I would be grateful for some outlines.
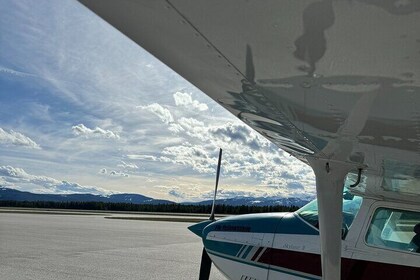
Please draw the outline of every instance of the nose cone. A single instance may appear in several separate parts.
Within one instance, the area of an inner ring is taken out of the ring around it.
[[[203,236],[203,231],[206,226],[214,222],[213,220],[205,220],[207,221],[203,221],[188,227],[189,230],[200,237],[201,239]]]

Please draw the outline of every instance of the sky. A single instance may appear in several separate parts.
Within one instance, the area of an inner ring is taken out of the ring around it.
[[[94,14],[75,0],[0,0],[0,136],[0,186],[39,193],[91,193],[105,195],[116,193],[139,193],[148,196],[176,201],[196,201],[212,198],[219,147],[223,149],[222,169],[218,197],[229,198],[240,196],[264,197],[268,196],[313,198],[315,194],[315,181],[311,168],[281,150],[240,121],[198,89]]]

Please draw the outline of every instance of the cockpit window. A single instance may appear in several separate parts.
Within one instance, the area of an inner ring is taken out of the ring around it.
[[[378,208],[375,212],[365,239],[367,243],[375,246],[420,253],[420,212],[416,212],[383,208]]]
[[[342,210],[343,218],[343,238],[344,238],[354,219],[360,208],[362,201],[362,197],[351,194],[346,187],[343,194],[343,212]],[[304,206],[295,212],[301,217],[301,218],[315,227],[319,228],[318,213],[318,209],[317,200],[315,200]]]

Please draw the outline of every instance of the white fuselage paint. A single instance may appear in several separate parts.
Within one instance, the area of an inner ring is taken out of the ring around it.
[[[217,252],[207,251],[214,263],[229,279],[244,279],[248,280],[259,279],[321,279],[320,277],[284,268],[271,266],[257,262],[267,248],[272,248],[285,250],[293,252],[299,252],[311,254],[320,254],[320,240],[318,235],[267,233],[239,232],[210,231],[206,237],[206,240],[221,242],[225,242],[244,245],[243,249],[238,253],[236,257],[218,254]],[[416,211],[420,211],[419,205],[401,205],[401,203],[372,200],[373,199],[365,199],[345,239],[342,243],[342,258],[354,259],[399,265],[407,265],[415,267],[420,267],[420,254],[402,251],[395,251],[368,246],[365,241],[365,237],[370,222],[370,218],[377,208],[384,207],[395,208]],[[251,259],[257,251],[259,247],[264,247],[252,262]],[[248,247],[253,247],[250,251],[245,255]]]

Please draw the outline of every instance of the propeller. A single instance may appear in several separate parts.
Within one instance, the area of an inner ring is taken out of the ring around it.
[[[205,248],[203,247],[200,269],[199,280],[208,280],[210,275],[211,267],[212,262]],[[215,206],[217,191],[220,173],[221,163],[222,153],[222,149],[220,149],[219,154],[218,163],[217,167],[216,180],[214,196],[213,200],[211,213],[209,219],[209,221],[214,221],[215,219]]]
[[[217,168],[216,179],[215,189],[213,201],[212,205],[211,214],[209,220],[215,221],[215,206],[217,191],[219,179],[220,174],[221,162],[222,154],[222,150],[220,147],[218,162]]]

